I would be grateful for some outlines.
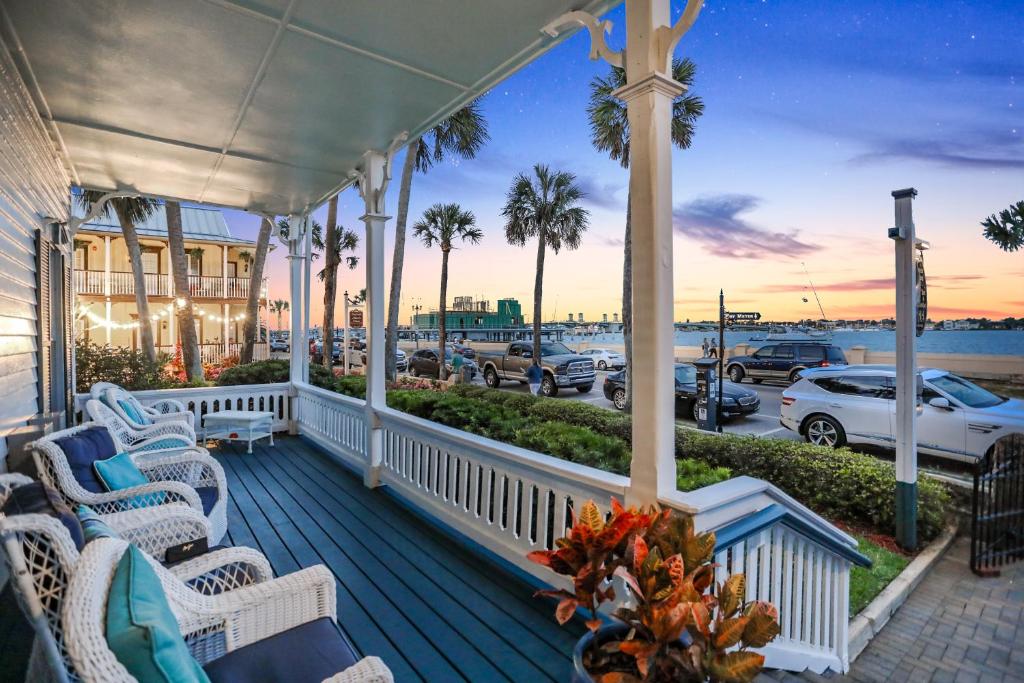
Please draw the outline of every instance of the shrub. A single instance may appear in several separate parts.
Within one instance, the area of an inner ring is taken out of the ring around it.
[[[168,388],[182,385],[163,374],[169,358],[166,354],[161,354],[156,361],[149,361],[143,351],[122,347],[101,346],[78,340],[75,349],[75,361],[76,383],[80,390],[86,390],[97,382],[110,382],[115,383],[129,390],[142,390]]]
[[[560,422],[551,421],[538,423],[534,422],[517,432],[514,445],[580,464],[621,475],[628,475],[631,455],[626,445],[622,440],[595,433],[589,429]]]
[[[288,381],[290,368],[288,360],[279,359],[271,359],[243,365],[239,365],[223,370],[217,380],[217,385],[224,386],[278,383]]]
[[[700,460],[717,467],[727,467],[737,474],[744,474],[766,480],[822,514],[852,523],[864,523],[890,534],[895,526],[895,469],[893,464],[845,448],[833,449],[798,442],[733,435],[706,434],[690,429],[677,429],[676,447],[677,457]],[[918,533],[923,540],[931,540],[943,530],[950,505],[950,497],[944,486],[936,480],[924,476],[918,479]]]
[[[361,399],[365,399],[366,389],[366,379],[364,376],[351,375],[335,377],[333,390],[345,395]]]
[[[728,467],[714,467],[702,461],[685,458],[681,458],[676,460],[677,470],[677,489],[684,492],[690,491],[724,481],[734,476]]]

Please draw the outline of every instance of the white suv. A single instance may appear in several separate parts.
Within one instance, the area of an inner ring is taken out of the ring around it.
[[[874,365],[805,369],[798,381],[782,393],[781,425],[803,435],[811,443],[833,446],[856,443],[895,447],[895,367]],[[917,431],[919,452],[970,462],[983,455],[997,439],[1011,433],[1024,433],[1024,401],[1000,397],[961,377],[940,369],[924,369],[920,371],[924,381],[922,402],[917,415]]]
[[[618,370],[624,368],[626,363],[624,355],[608,349],[590,348],[579,352],[579,355],[587,356],[593,360],[596,368],[600,370],[604,370],[611,368]]]

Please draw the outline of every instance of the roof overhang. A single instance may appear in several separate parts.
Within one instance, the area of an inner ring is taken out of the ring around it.
[[[582,8],[599,16],[622,0],[497,0],[449,1],[379,0],[339,3],[334,0],[89,0],[3,0],[1,29],[41,115],[76,185],[99,190],[129,189],[148,195],[277,214],[300,213],[315,207],[348,185],[366,150],[385,150],[404,131],[414,138],[571,34],[551,38],[540,29],[567,11]]]

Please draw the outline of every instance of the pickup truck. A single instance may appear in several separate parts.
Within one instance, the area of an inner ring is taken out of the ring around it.
[[[541,346],[541,355],[540,364],[543,371],[543,378],[540,391],[542,395],[550,397],[557,395],[559,388],[575,387],[580,393],[586,393],[591,391],[596,378],[593,359],[573,352],[562,343],[544,342]],[[532,362],[533,352],[533,344],[529,342],[511,342],[503,353],[477,352],[477,365],[482,369],[486,383],[490,388],[497,388],[503,380],[517,381],[526,384],[526,370]]]

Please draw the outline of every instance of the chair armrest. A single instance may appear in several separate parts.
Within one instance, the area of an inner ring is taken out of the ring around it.
[[[152,482],[161,481],[176,481],[185,483],[193,487],[217,486],[222,496],[227,490],[226,478],[222,465],[209,455],[197,451],[165,455],[160,458],[147,458],[136,461],[136,465],[145,477]]]
[[[167,422],[183,422],[194,430],[194,415],[190,412],[171,412],[167,413],[152,413],[147,415],[152,424],[161,424]]]
[[[393,683],[394,679],[392,673],[380,658],[373,656],[364,658],[350,667],[323,682],[324,683]]]
[[[144,464],[152,462],[158,462],[169,456],[183,455],[185,454],[209,456],[209,450],[201,446],[190,445],[186,446],[155,449],[142,451],[134,450],[129,451],[132,455],[132,459],[136,466],[141,468]]]
[[[201,515],[203,510],[200,498],[194,488],[185,483],[174,481],[160,481],[105,493],[88,493],[82,496],[81,502],[89,506],[96,512],[102,515],[129,510],[135,510],[175,503],[184,503]]]
[[[211,526],[209,521],[204,515],[185,504],[175,503],[111,513],[103,516],[104,521],[117,531],[122,538],[136,545],[145,552],[160,560],[164,559],[167,548],[201,538],[209,538],[211,534]]]
[[[273,579],[273,573],[269,563],[262,553],[251,548],[241,547],[233,547],[210,552],[170,567],[169,571],[202,595],[214,595]]]
[[[336,618],[336,589],[334,577],[325,565],[317,565],[274,579],[206,598],[193,591],[181,592],[171,587],[168,595],[187,641],[191,634],[223,630],[227,651],[234,650],[311,621],[325,617]]]
[[[156,423],[146,426],[142,429],[136,430],[137,437],[141,439],[152,439],[158,437],[183,436],[195,444],[195,430],[183,419],[179,420],[170,420]]]
[[[187,413],[189,412],[186,406],[183,402],[173,399],[163,399],[154,402],[145,407],[150,411],[153,411],[158,414],[179,413]]]

